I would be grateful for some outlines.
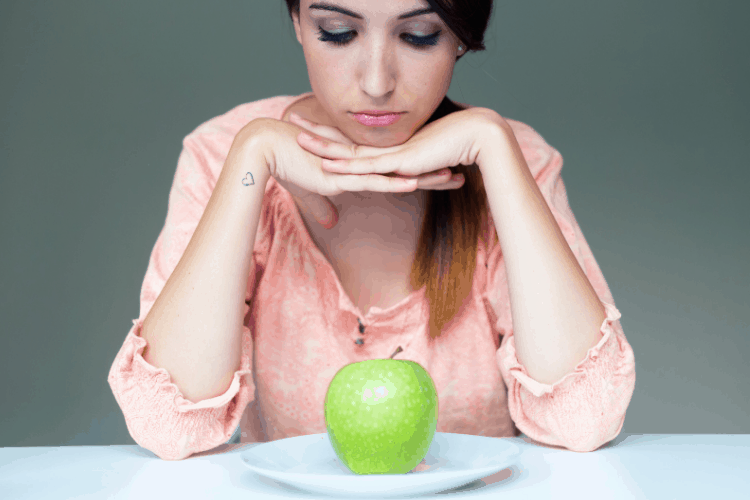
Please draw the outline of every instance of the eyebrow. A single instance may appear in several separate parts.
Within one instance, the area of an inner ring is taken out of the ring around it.
[[[326,3],[314,3],[309,6],[310,11],[314,9],[336,12],[358,19],[363,19],[363,16],[357,13],[348,10],[338,6]],[[425,14],[436,12],[431,8],[423,8],[412,10],[400,15],[397,19],[400,20]]]

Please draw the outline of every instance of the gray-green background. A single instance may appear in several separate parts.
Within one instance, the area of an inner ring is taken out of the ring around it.
[[[139,311],[139,293],[150,253],[166,216],[168,196],[183,138],[200,124],[240,104],[278,95],[296,95],[310,90],[305,63],[282,0],[76,2],[4,1],[0,3],[0,338],[0,446],[134,444],[106,380],[112,362]],[[564,156],[563,176],[572,208],[612,291],[626,336],[635,351],[637,382],[622,433],[750,433],[748,294],[750,242],[748,227],[749,46],[750,2],[725,0],[533,1],[496,1],[484,53],[468,54],[457,64],[448,97],[491,109],[532,126]]]

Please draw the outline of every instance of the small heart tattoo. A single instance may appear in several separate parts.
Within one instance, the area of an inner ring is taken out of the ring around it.
[[[247,172],[246,176],[242,181],[242,185],[247,186],[254,185],[254,179],[251,173]]]

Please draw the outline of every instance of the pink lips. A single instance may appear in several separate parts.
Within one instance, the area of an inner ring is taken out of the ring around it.
[[[401,115],[400,113],[377,115],[360,114],[353,114],[353,118],[361,124],[367,126],[385,126],[392,125],[400,119]]]

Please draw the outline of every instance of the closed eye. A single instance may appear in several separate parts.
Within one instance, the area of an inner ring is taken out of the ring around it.
[[[356,36],[357,32],[352,30],[335,34],[322,29],[319,25],[319,31],[320,35],[319,40],[330,43],[336,46],[346,46]],[[402,37],[411,45],[419,49],[426,49],[437,44],[442,30],[436,32],[427,36],[420,36],[409,34],[403,34]]]

